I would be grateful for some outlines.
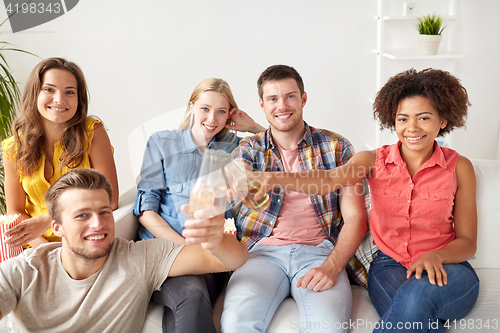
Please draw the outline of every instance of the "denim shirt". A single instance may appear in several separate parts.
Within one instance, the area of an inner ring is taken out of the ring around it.
[[[138,216],[144,211],[149,210],[157,212],[177,233],[181,235],[187,215],[179,210],[182,205],[189,203],[189,195],[198,175],[202,160],[202,154],[193,141],[190,132],[190,128],[182,130],[168,130],[157,132],[150,136],[145,151],[141,169],[139,182],[137,186],[138,190],[134,211],[134,215]],[[231,133],[223,138],[214,137],[208,145],[208,149],[222,149],[231,153],[239,144],[240,138],[233,139],[235,134]],[[144,226],[139,224],[139,238],[144,239],[155,238]]]

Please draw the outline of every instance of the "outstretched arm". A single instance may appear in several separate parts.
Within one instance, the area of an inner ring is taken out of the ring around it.
[[[224,217],[216,207],[206,208],[195,212],[195,216],[196,220],[186,220],[185,227],[183,234],[187,245],[180,251],[173,264],[168,276],[175,276],[216,272],[233,270],[244,264],[248,258],[248,250],[232,235],[223,233]],[[184,205],[180,208],[186,213],[188,209],[188,205]]]
[[[476,251],[477,241],[477,219],[476,196],[476,180],[473,165],[467,158],[460,156],[457,162],[456,168],[457,188],[454,206],[454,215],[455,238],[442,249],[431,251],[419,257],[415,263],[408,269],[407,276],[408,278],[415,274],[416,278],[420,279],[424,270],[428,273],[430,283],[442,286],[447,283],[447,275],[442,264],[451,264],[464,262],[473,256]]]
[[[336,244],[333,250],[325,261],[322,266],[311,270],[298,280],[297,287],[307,288],[318,292],[326,290],[330,288],[336,284],[338,275],[344,268],[348,262],[353,256],[367,231],[366,215],[362,193],[362,185],[346,186],[339,198],[339,204],[344,223]]]
[[[362,180],[369,177],[371,170],[375,163],[376,151],[364,151],[355,154],[348,162],[341,166],[330,170],[311,170],[291,173],[285,172],[251,172],[252,176],[261,183],[261,188],[255,195],[255,199],[260,199],[264,194],[277,186],[289,190],[296,191],[312,195],[325,195],[345,185],[353,185],[358,183]]]

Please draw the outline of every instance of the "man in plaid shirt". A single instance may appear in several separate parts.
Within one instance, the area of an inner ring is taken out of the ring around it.
[[[352,259],[367,230],[365,209],[362,195],[362,185],[353,185],[324,196],[308,195],[276,187],[270,194],[271,205],[268,209],[260,213],[243,205],[236,220],[238,238],[249,248],[250,258],[246,264],[234,272],[227,287],[222,320],[222,332],[265,332],[277,308],[284,299],[291,295],[297,303],[301,321],[294,324],[304,332],[347,332],[351,311],[352,295],[345,267]],[[315,169],[332,169],[347,162],[354,153],[353,147],[348,140],[335,133],[311,127],[303,120],[302,111],[307,99],[302,79],[294,68],[282,64],[268,67],[258,79],[259,103],[270,125],[267,131],[246,138],[234,152],[234,157],[250,171],[281,171],[294,172]],[[367,281],[363,265],[350,263],[349,268],[355,280],[362,284]]]

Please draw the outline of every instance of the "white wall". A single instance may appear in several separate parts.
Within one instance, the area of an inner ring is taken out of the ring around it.
[[[108,128],[115,151],[119,179],[122,191],[134,185],[127,148],[128,133],[139,124],[157,115],[185,105],[194,86],[205,77],[221,77],[229,82],[239,106],[262,124],[267,123],[259,106],[255,80],[268,65],[282,63],[294,66],[302,75],[309,98],[303,115],[311,125],[335,131],[349,138],[358,151],[374,141],[374,122],[371,115],[371,106],[366,100],[375,93],[375,56],[370,52],[375,46],[375,25],[376,0],[345,1],[333,0],[281,0],[267,1],[193,0],[179,1],[81,0],[75,8],[60,18],[24,32],[11,33],[8,21],[2,28],[1,38],[42,57],[62,56],[78,63],[85,72],[91,95],[90,111],[103,119]],[[457,49],[468,57],[457,61],[456,74],[468,89],[472,105],[466,131],[460,130],[453,137],[454,148],[470,158],[494,158],[500,121],[500,66],[497,59],[500,52],[498,33],[500,25],[497,15],[500,11],[500,0],[458,0]],[[23,82],[39,59],[25,55],[8,57],[19,81]],[[0,19],[6,15],[2,8]]]

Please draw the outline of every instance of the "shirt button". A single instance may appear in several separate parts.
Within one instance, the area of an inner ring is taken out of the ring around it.
[[[407,203],[410,203],[412,201],[408,200]]]
[[[412,185],[411,183],[410,188],[413,189],[414,187],[413,183]]]
[[[279,199],[277,199],[278,204],[281,200]]]
[[[408,244],[407,242],[404,243],[406,247]]]

